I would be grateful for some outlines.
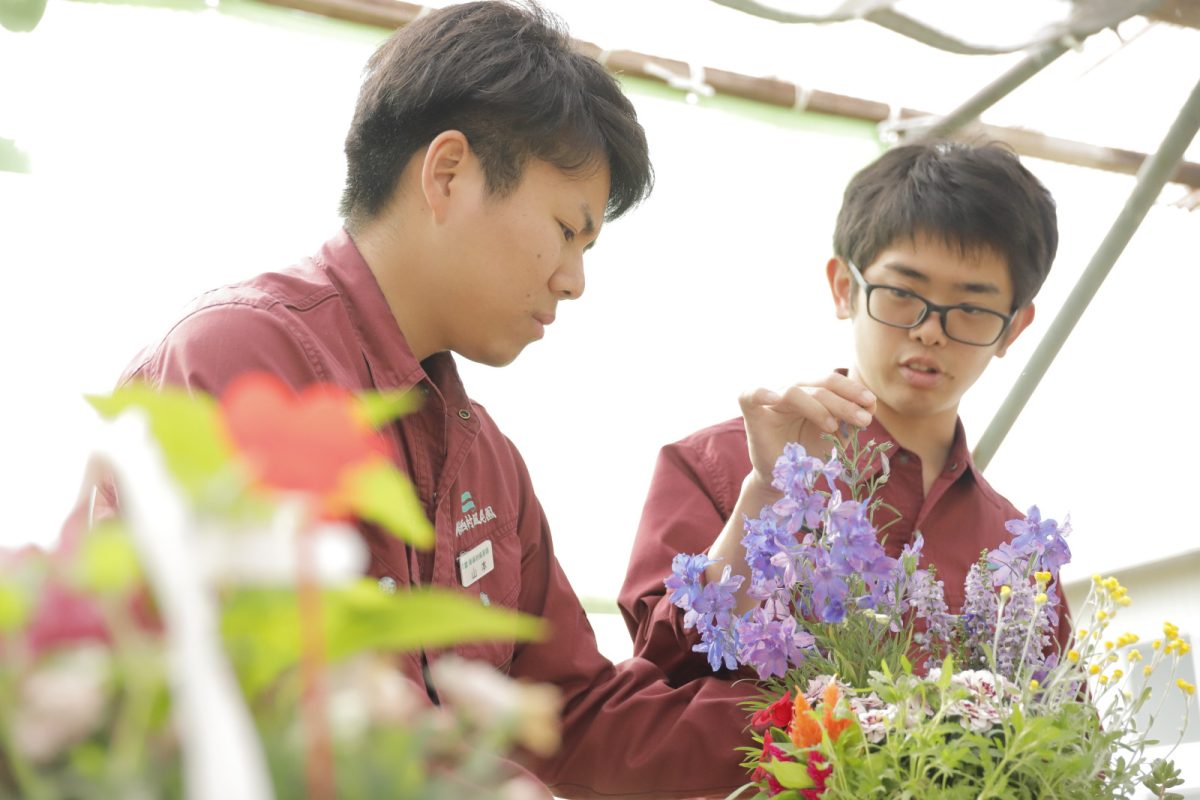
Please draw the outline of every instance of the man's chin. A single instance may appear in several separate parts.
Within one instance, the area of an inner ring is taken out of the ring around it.
[[[524,351],[524,346],[516,348],[506,348],[490,347],[467,351],[457,351],[459,355],[473,362],[492,367],[503,367],[512,363]]]

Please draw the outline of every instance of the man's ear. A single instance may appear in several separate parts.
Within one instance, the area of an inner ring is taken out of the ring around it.
[[[855,288],[855,283],[847,267],[839,258],[833,257],[827,262],[826,269],[827,276],[838,319],[847,319],[851,318],[853,292]]]
[[[457,191],[466,188],[459,185],[472,155],[467,137],[458,130],[448,130],[441,133],[431,141],[426,149],[421,165],[420,182],[422,193],[437,222],[444,222],[452,199]]]
[[[999,349],[995,353],[996,357],[1003,357],[1009,348],[1026,328],[1031,324],[1035,316],[1035,308],[1032,302],[1016,312],[1001,342]]]

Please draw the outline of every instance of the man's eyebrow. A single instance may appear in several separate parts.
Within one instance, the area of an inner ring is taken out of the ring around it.
[[[953,284],[955,290],[974,294],[993,295],[1001,294],[1001,288],[992,282],[977,282],[967,281]],[[880,265],[896,274],[928,285],[931,280],[924,272],[910,266],[900,263],[887,263]]]
[[[581,204],[580,209],[584,219],[584,225],[581,233],[586,236],[594,234],[596,231],[595,223],[588,204],[585,202]],[[589,251],[594,247],[598,239],[598,235],[594,239],[585,246],[584,251]]]

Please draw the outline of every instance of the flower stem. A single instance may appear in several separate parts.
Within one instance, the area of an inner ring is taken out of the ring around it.
[[[301,637],[300,670],[302,696],[301,709],[306,735],[305,773],[308,797],[312,800],[332,800],[335,796],[334,766],[332,745],[325,712],[326,700],[323,663],[325,650],[320,592],[315,577],[312,529],[306,518],[296,526],[298,599]]]

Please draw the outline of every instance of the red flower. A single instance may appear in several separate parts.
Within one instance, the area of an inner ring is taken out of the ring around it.
[[[751,721],[752,726],[759,729],[771,726],[786,729],[792,720],[794,707],[789,690],[778,700],[754,714]]]
[[[783,792],[784,788],[775,777],[763,768],[761,764],[771,760],[795,761],[789,757],[773,743],[770,730],[764,735],[763,744],[763,750],[759,760],[760,766],[756,768],[751,777],[754,782],[766,780],[769,796],[774,796]]]
[[[95,599],[71,590],[51,579],[43,587],[37,602],[37,607],[28,623],[25,633],[29,647],[35,655],[62,645],[90,641],[109,644],[110,636],[107,625]]]
[[[220,399],[222,420],[227,434],[260,485],[276,490],[305,492],[317,495],[327,504],[336,502],[336,497],[350,471],[374,460],[390,456],[386,440],[370,426],[361,413],[353,394],[338,386],[323,383],[310,385],[298,394],[276,377],[265,373],[249,373],[233,380]],[[338,514],[339,509],[326,509]]]
[[[809,788],[799,790],[800,795],[807,800],[818,800],[827,788],[826,781],[833,771],[833,767],[831,764],[823,768],[819,765],[827,763],[825,757],[818,751],[814,750],[808,753],[806,767],[808,775],[814,781],[814,786]]]

